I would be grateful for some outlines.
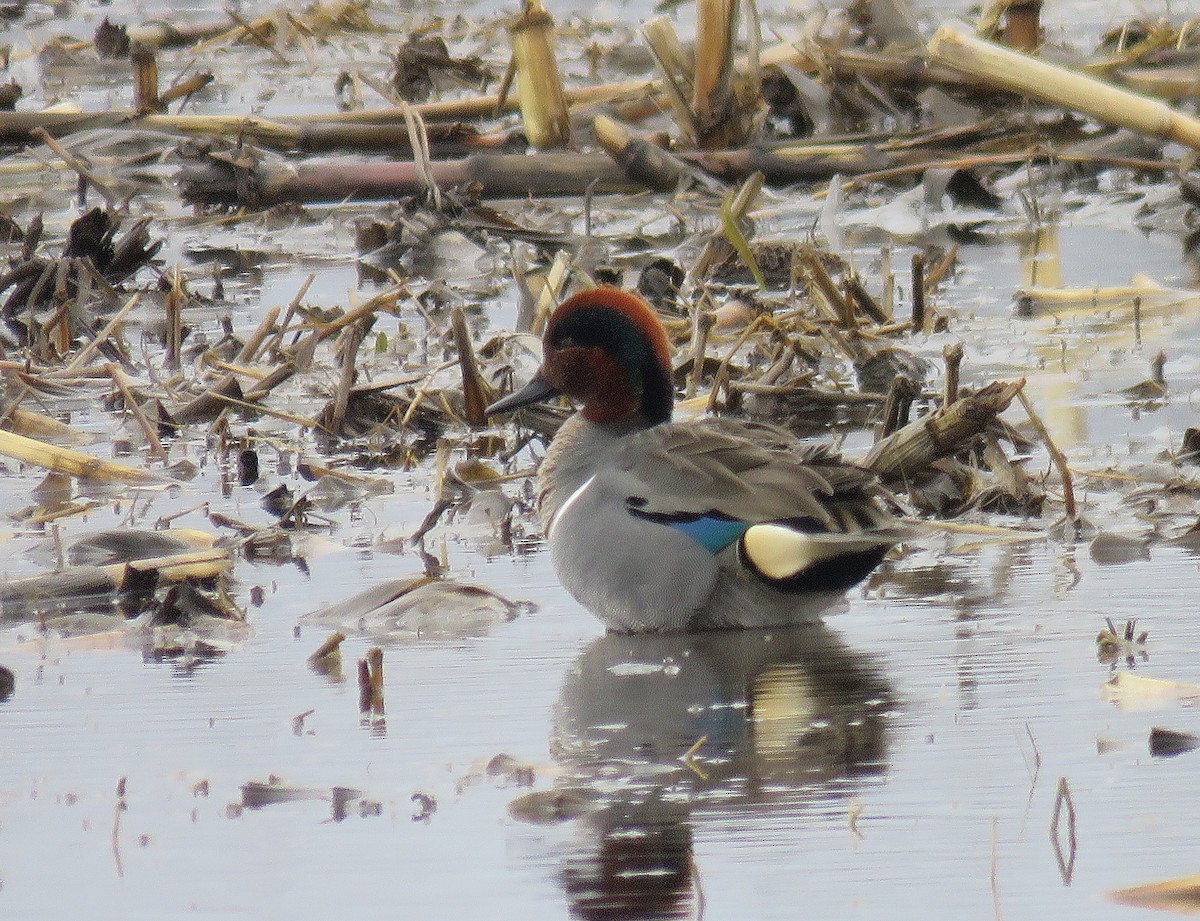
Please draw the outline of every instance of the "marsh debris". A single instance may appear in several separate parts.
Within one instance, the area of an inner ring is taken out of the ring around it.
[[[1123,660],[1129,668],[1133,668],[1139,658],[1143,663],[1149,661],[1149,654],[1147,649],[1148,631],[1137,632],[1136,627],[1137,622],[1135,618],[1131,618],[1126,621],[1123,630],[1118,631],[1111,618],[1106,618],[1106,628],[1101,630],[1096,638],[1097,650],[1097,657],[1100,662],[1114,666]]]

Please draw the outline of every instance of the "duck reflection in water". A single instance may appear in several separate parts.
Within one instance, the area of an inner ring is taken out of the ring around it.
[[[771,631],[745,630],[676,635],[604,635],[588,645],[565,677],[558,703],[551,749],[563,769],[553,789],[522,796],[510,806],[514,817],[537,824],[574,823],[561,868],[561,880],[574,916],[591,919],[635,919],[693,917],[701,908],[699,872],[693,857],[693,829],[735,815],[738,822],[802,822],[808,806],[846,798],[886,771],[886,724],[894,703],[890,687],[869,657],[848,649],[829,629],[819,624]]]

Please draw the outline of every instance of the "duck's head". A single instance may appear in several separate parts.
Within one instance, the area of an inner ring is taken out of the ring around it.
[[[504,413],[563,393],[582,405],[581,414],[590,421],[602,424],[619,423],[642,415],[648,426],[667,421],[671,416],[674,398],[670,347],[663,327],[650,307],[640,297],[617,288],[604,286],[577,293],[563,302],[549,319],[543,341],[544,356],[542,366],[527,386],[487,407],[488,414]]]

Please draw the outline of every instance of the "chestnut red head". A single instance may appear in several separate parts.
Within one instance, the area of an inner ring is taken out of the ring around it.
[[[544,357],[542,368],[527,387],[489,407],[489,413],[508,411],[543,399],[555,393],[563,393],[582,403],[582,416],[596,423],[617,423],[641,414],[649,425],[669,420],[675,398],[671,378],[671,351],[666,335],[653,310],[638,296],[614,287],[600,287],[575,294],[561,304],[549,320],[543,341]]]

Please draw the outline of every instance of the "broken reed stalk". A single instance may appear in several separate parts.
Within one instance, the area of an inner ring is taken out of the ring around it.
[[[259,351],[261,346],[274,331],[276,322],[281,311],[280,306],[273,306],[266,313],[256,329],[245,342],[234,359],[232,364],[239,364],[253,362]]]
[[[325,658],[339,649],[341,643],[346,639],[345,634],[338,631],[329,635],[317,649],[309,657],[310,662]]]
[[[285,202],[309,203],[393,199],[420,194],[427,185],[413,162],[390,163],[341,158],[282,166],[259,164],[254,170],[254,182],[260,186],[249,201],[239,199],[241,180],[226,168],[205,170],[184,178],[181,193],[185,202],[202,205],[251,206],[262,208]],[[596,194],[641,192],[641,185],[630,181],[606,153],[547,152],[536,156],[493,154],[475,154],[460,160],[435,161],[429,166],[433,181],[442,188],[477,183],[484,198],[523,198],[527,196],[581,195],[591,186]]]
[[[32,439],[53,439],[57,441],[69,440],[82,441],[82,436],[76,430],[54,418],[21,408],[12,400],[0,404],[0,427]]]
[[[508,26],[511,38],[513,59],[518,75],[518,92],[522,121],[530,146],[540,149],[565,147],[569,143],[571,127],[561,78],[554,50],[555,23],[539,0],[525,0],[522,13]]]
[[[471,427],[476,428],[486,425],[488,420],[485,408],[491,402],[489,393],[479,368],[463,308],[459,306],[454,308],[451,315],[452,327],[462,379],[466,421]]]
[[[819,302],[823,300],[833,312],[833,317],[839,325],[848,330],[853,330],[858,328],[853,305],[837,288],[825,267],[817,250],[806,245],[799,254],[805,269],[805,274],[815,290],[813,295],[820,294],[813,299]]]
[[[159,557],[107,565],[101,568],[110,574],[117,588],[123,588],[127,580],[134,574],[154,572],[161,581],[174,582],[209,579],[232,572],[233,562],[227,549],[213,548]]]
[[[694,108],[691,103],[694,93],[694,57],[682,45],[671,21],[665,15],[648,20],[642,27],[642,33],[655,59],[662,76],[659,82],[676,123],[689,141],[695,143],[699,132]]]
[[[995,921],[1002,921],[1003,916],[1001,910],[998,877],[998,857],[999,823],[998,817],[992,817],[991,843],[990,874],[991,891]]]
[[[1040,14],[1043,0],[1008,0],[1004,12],[1001,39],[1006,46],[1022,52],[1033,53],[1041,46]]]
[[[845,278],[843,296],[856,308],[858,312],[868,317],[877,324],[882,325],[887,324],[890,320],[890,314],[866,291],[858,277],[854,275],[850,275]]]
[[[1013,382],[993,382],[975,393],[957,400],[946,409],[916,420],[874,445],[861,463],[884,480],[909,478],[921,473],[934,461],[959,451],[968,440],[981,431],[1021,393],[1026,381],[1022,378]]]
[[[926,292],[932,292],[940,285],[956,262],[958,251],[958,244],[954,243],[931,267],[927,267],[924,276],[924,288]]]
[[[181,272],[177,263],[172,273],[171,288],[167,295],[165,304],[166,320],[166,346],[164,364],[170,370],[179,370],[182,347],[182,314],[183,294]]]
[[[307,661],[310,667],[322,674],[341,680],[342,661],[340,648],[341,644],[346,638],[344,633],[338,631],[333,633],[309,656]]]
[[[340,433],[343,429],[346,414],[349,404],[350,394],[356,374],[356,361],[358,351],[370,325],[373,325],[373,320],[369,315],[354,326],[345,329],[340,340],[339,357],[341,368],[338,385],[328,422],[328,426],[331,431]]]
[[[621,168],[631,181],[656,191],[673,191],[689,172],[689,167],[666,150],[629,130],[626,126],[604,115],[597,115],[591,124],[597,141]]]
[[[108,363],[106,367],[114,384],[119,390],[125,407],[134,417],[142,431],[150,447],[151,454],[162,459],[166,459],[167,453],[162,444],[156,428],[145,415],[137,401],[124,374],[120,368],[112,363]]]
[[[359,697],[359,709],[362,716],[370,713],[372,708],[372,691],[369,662],[365,658],[358,660],[357,666]]]
[[[168,88],[159,95],[159,109],[165,111],[169,104],[179,99],[188,97],[213,83],[215,78],[212,72],[207,71],[195,74],[180,82]]]
[[[112,335],[117,328],[138,303],[140,299],[140,293],[135,293],[117,312],[95,338],[84,347],[66,367],[66,373],[72,373],[87,365],[95,353]]]
[[[155,52],[147,46],[134,42],[130,47],[129,56],[133,68],[134,108],[139,114],[143,114],[160,110],[162,106],[158,89],[159,74]]]
[[[892,247],[884,245],[881,249],[880,274],[882,287],[881,310],[888,319],[894,318],[895,294],[895,280],[892,268]],[[889,321],[885,318],[884,323]]]
[[[1059,472],[1062,483],[1065,509],[1068,519],[1073,523],[1077,522],[1078,518],[1072,478],[1066,457],[1054,442],[1049,432],[1026,395],[1021,391],[1018,396],[1035,430],[1045,446],[1055,467]]]
[[[703,375],[709,333],[715,322],[711,313],[704,309],[704,304],[708,302],[708,296],[706,292],[704,297],[697,301],[693,308],[691,353],[693,364],[686,383],[685,399],[695,398],[699,382]]]
[[[271,338],[271,345],[265,350],[274,360],[279,360],[283,337],[286,333],[290,323],[308,290],[316,279],[316,273],[310,273],[298,289],[296,294],[289,303],[283,319]]]
[[[113,209],[119,197],[110,186],[98,177],[83,163],[60,144],[43,128],[36,128],[31,133],[32,138],[44,144],[52,150],[56,156],[82,179],[98,191],[105,200],[107,206]]]
[[[964,349],[961,343],[956,342],[945,346],[943,350],[943,355],[946,367],[945,371],[942,402],[942,408],[949,407],[958,397],[961,367],[964,356]]]
[[[912,405],[920,393],[919,387],[906,375],[895,375],[889,388],[883,411],[883,422],[877,441],[888,437],[908,424]]]
[[[225,549],[210,549],[101,566],[75,566],[62,571],[7,581],[0,586],[0,607],[10,603],[33,599],[41,603],[125,590],[127,585],[143,584],[145,574],[152,574],[159,583],[211,579],[232,572],[233,561]]]
[[[924,253],[919,251],[913,254],[911,265],[912,309],[911,330],[915,335],[924,332],[926,316],[925,287],[924,279],[925,259]]]
[[[945,26],[937,31],[928,46],[929,57],[935,62],[953,67],[989,85],[1086,114],[1106,124],[1124,127],[1139,133],[1175,141],[1200,151],[1200,120],[1182,113],[1162,102],[975,37]]]
[[[369,667],[369,683],[371,695],[371,711],[377,717],[382,717],[385,711],[383,675],[383,657],[384,653],[381,647],[376,646],[369,649],[367,653],[367,660]]]
[[[127,809],[126,796],[126,790],[127,780],[126,776],[121,776],[118,781],[116,788],[116,800],[114,806],[114,814],[111,835],[111,846],[114,858],[117,877],[123,879],[124,875],[120,844],[120,833],[121,815]]]
[[[165,481],[160,477],[148,471],[93,457],[71,449],[47,444],[7,431],[0,431],[0,455],[69,475],[109,483],[121,482],[133,485],[161,484]]]
[[[735,71],[734,41],[737,29],[740,0],[696,0],[697,25],[692,103],[697,145],[708,150],[738,146],[741,139],[741,114],[738,110],[734,91]]]

